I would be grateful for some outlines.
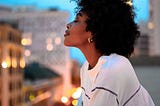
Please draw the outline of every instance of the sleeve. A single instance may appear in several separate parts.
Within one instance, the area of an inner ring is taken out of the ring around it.
[[[124,103],[125,106],[155,106],[155,105],[151,97],[147,91],[143,86],[140,86],[139,90]]]

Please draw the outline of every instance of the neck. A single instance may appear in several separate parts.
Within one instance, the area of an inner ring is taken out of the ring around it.
[[[101,56],[103,55],[97,50],[93,44],[91,44],[89,45],[88,46],[83,48],[79,48],[83,53],[87,60],[89,64],[89,68],[91,69],[92,68],[97,64],[98,60],[100,57]]]

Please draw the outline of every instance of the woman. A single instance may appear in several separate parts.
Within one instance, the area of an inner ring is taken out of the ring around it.
[[[78,5],[77,10],[77,15],[74,21],[67,24],[67,30],[65,31],[64,38],[65,36],[64,43],[67,46],[71,46],[79,48],[85,56],[87,61],[83,65],[81,69],[81,86],[83,90],[82,95],[82,104],[85,106],[155,106],[150,96],[143,86],[139,82],[132,66],[129,59],[134,50],[134,45],[137,38],[139,37],[140,33],[137,25],[134,21],[134,16],[133,7],[128,4],[127,1],[119,0],[76,0]]]

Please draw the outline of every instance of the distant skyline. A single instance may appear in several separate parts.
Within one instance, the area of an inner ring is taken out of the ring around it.
[[[61,11],[68,11],[68,12],[70,16],[68,20],[67,20],[68,22],[74,19],[74,9],[76,6],[76,5],[74,1],[70,2],[72,0],[0,0],[0,5],[10,6],[14,7],[15,6],[33,6],[38,9],[40,10],[52,8],[56,8]],[[149,7],[149,0],[134,0],[133,5],[135,6],[135,10],[137,15],[135,19],[135,20],[137,23],[141,21],[147,22],[149,18],[149,11],[148,13]],[[71,46],[70,53],[70,57],[73,59],[75,59],[79,61],[79,63],[83,63],[85,60],[85,59],[83,55],[79,49],[73,48]]]
[[[0,5],[9,6],[9,7],[24,6],[32,6],[36,8],[34,9],[41,10],[45,10],[51,8],[56,8],[61,11],[65,11],[69,12],[70,16],[68,21],[71,21],[74,17],[74,9],[76,6],[75,2],[74,1],[66,0],[39,0],[41,1],[37,0],[25,0],[27,1],[23,0],[0,0]]]
[[[73,19],[74,17],[74,9],[76,6],[74,1],[68,0],[39,0],[41,1],[37,0],[25,0],[27,1],[23,0],[0,0],[0,5],[13,6],[23,6],[21,5],[26,6],[36,6],[34,7],[38,9],[42,9],[57,8],[58,10],[67,11],[68,11],[70,15],[69,21]],[[137,15],[136,21],[138,22],[144,20],[142,21],[147,21],[149,16],[148,11],[149,6],[148,4],[149,0],[134,0],[133,3],[136,8],[135,8]]]

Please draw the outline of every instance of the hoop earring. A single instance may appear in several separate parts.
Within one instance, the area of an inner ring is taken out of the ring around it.
[[[88,38],[88,42],[91,43],[93,42],[93,39],[92,38]]]

